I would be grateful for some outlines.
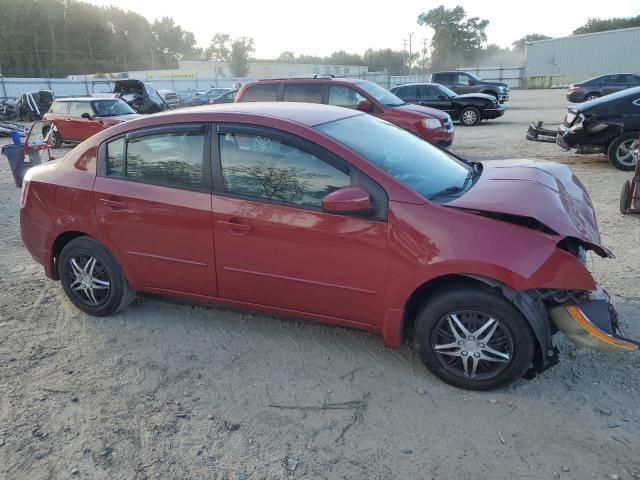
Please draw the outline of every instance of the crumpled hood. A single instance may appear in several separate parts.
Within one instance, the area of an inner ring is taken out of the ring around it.
[[[413,104],[406,104],[392,108],[396,109],[401,110],[405,112],[411,112],[416,114],[416,118],[436,118],[441,120],[445,120],[450,116],[447,114],[439,110],[431,108]]]
[[[588,194],[582,184],[568,167],[558,163],[529,160],[484,161],[482,174],[476,183],[467,193],[445,205],[452,207],[486,212],[501,213],[534,219],[562,236],[579,238],[588,245],[601,256],[612,256],[611,252],[602,245],[594,209]]]

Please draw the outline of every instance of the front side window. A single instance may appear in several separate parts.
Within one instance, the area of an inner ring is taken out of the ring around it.
[[[457,82],[459,85],[468,86],[471,84],[471,78],[466,74],[458,74],[457,77],[458,77],[458,81]]]
[[[349,117],[319,125],[315,128],[351,149],[408,187],[427,198],[444,198],[440,193],[453,187],[463,189],[468,184],[467,180],[470,170],[469,166],[407,131],[385,121],[370,115],[363,114]]]
[[[253,102],[272,101],[276,101],[279,88],[279,84],[266,84],[260,85],[260,84],[248,88],[245,92],[243,96],[240,100],[242,102]]]
[[[425,85],[420,87],[419,88],[419,98],[423,100],[439,100],[441,96],[445,95],[437,87],[429,85]]]
[[[125,142],[124,138],[115,140],[107,144],[107,175],[122,177],[131,180],[173,186],[180,188],[193,188],[198,189],[204,186],[203,164],[205,137],[204,130],[167,132],[133,137]]]
[[[328,193],[351,184],[348,171],[344,171],[312,154],[293,146],[270,137],[241,133],[226,133],[220,135],[220,155],[224,188],[228,193],[310,207],[320,207],[322,200]]]
[[[328,104],[347,108],[356,109],[359,102],[366,98],[350,87],[333,85],[329,87],[329,95]]]
[[[57,114],[63,114],[67,112],[67,108],[69,104],[68,102],[54,102],[51,106],[48,113]]]
[[[628,75],[626,78],[626,84],[635,86],[640,85],[640,76],[632,75]]]
[[[286,102],[322,103],[322,84],[284,84],[283,100]]]

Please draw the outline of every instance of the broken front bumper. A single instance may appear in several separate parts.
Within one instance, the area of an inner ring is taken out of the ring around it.
[[[618,321],[618,315],[610,301],[607,293],[602,288],[590,294],[589,298],[583,302],[556,306],[550,309],[549,313],[555,325],[575,344],[600,351],[611,352],[628,352],[640,349],[640,343],[621,336]]]

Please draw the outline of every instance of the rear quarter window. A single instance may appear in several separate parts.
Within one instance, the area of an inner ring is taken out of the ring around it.
[[[277,96],[279,88],[279,84],[265,84],[261,85],[249,86],[240,100],[240,102],[252,102],[273,101],[277,101]]]

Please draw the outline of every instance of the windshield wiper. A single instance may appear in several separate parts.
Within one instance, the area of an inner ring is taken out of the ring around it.
[[[480,172],[478,168],[474,165],[468,172],[463,183],[461,187],[456,185],[448,187],[428,197],[430,201],[440,197],[452,195],[460,192],[465,190],[469,183],[473,181]]]

